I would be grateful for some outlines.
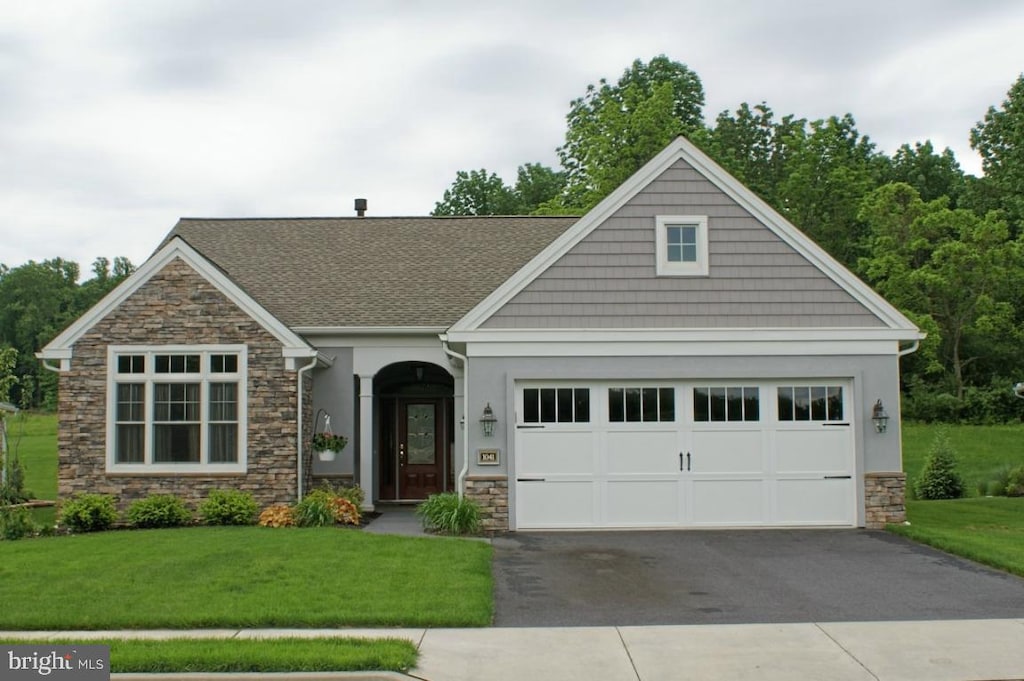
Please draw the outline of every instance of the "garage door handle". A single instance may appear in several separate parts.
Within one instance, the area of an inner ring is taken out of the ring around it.
[[[517,478],[517,482],[545,482],[546,480],[547,479],[541,478]]]
[[[848,422],[826,422],[821,424],[824,427],[848,426],[851,424]]]
[[[684,455],[681,451],[679,454],[679,470],[682,471],[686,470],[689,471],[691,467],[691,455],[688,451],[685,456],[685,470],[684,467]]]
[[[532,424],[519,424],[515,427],[518,429],[542,429],[546,427],[545,425],[537,424],[536,425]]]
[[[824,476],[824,479],[851,479],[852,475],[826,475],[828,476]]]

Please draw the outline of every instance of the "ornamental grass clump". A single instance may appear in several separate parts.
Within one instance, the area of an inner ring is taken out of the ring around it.
[[[452,492],[431,495],[417,507],[416,514],[420,516],[425,529],[443,534],[458,535],[465,535],[478,533],[480,529],[480,507],[472,500]]]

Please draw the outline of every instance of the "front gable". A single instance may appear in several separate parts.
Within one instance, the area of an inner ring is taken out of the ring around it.
[[[509,330],[626,329],[697,330],[843,329],[882,332],[912,341],[920,336],[914,324],[685,139],[679,138],[591,211],[547,249],[450,329],[451,334]],[[675,222],[690,224],[698,245],[706,249],[704,269],[673,271],[665,266],[664,226]]]
[[[172,282],[186,276],[194,276],[209,288],[211,293],[245,315],[280,344],[282,354],[289,368],[294,370],[297,358],[317,356],[315,349],[273,316],[206,259],[179,237],[169,242],[126,279],[42,349],[37,355],[41,360],[59,360],[63,371],[69,370],[75,344],[102,322],[118,312],[137,293],[153,284],[161,286],[160,281]],[[201,294],[194,286],[193,299]],[[128,319],[124,323],[131,326],[132,320]],[[144,334],[145,329],[140,326],[138,330]],[[210,315],[217,314],[211,308]]]

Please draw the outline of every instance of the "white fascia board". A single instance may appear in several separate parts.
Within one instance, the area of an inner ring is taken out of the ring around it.
[[[722,343],[755,341],[759,342],[782,343],[885,341],[911,341],[923,339],[926,335],[915,329],[895,329],[876,327],[833,327],[829,328],[740,328],[720,329],[706,328],[684,329],[560,329],[556,330],[536,329],[487,329],[472,331],[449,331],[447,337],[450,342],[482,344],[491,343],[520,344],[573,343],[582,348],[593,343],[693,343],[697,342]]]
[[[891,328],[917,332],[917,327],[904,315],[788,221],[685,138],[678,137],[650,161],[451,327],[450,331],[467,331],[476,329],[544,271],[679,159],[684,160],[835,282]]]
[[[43,348],[39,355],[44,359],[61,359],[61,353],[71,353],[73,345],[79,338],[146,283],[157,273],[176,258],[180,258],[214,286],[244,312],[258,322],[282,344],[284,357],[304,356],[309,357],[315,355],[315,350],[300,337],[253,299],[208,260],[179,237],[175,237],[89,310]]]

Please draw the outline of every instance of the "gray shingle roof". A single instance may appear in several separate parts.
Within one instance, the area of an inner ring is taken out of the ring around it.
[[[253,298],[283,322],[293,327],[376,326],[450,326],[574,223],[578,217],[521,217],[439,217],[247,219],[181,219],[167,237],[179,236],[226,273]]]

